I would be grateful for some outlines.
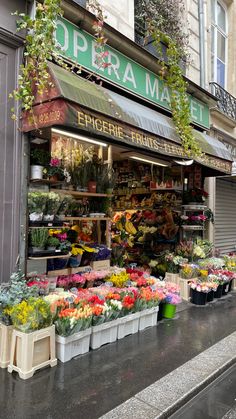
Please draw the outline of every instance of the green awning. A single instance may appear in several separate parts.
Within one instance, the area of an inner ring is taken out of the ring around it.
[[[114,92],[104,88],[81,77],[75,75],[52,63],[49,63],[50,72],[55,83],[59,91],[59,96],[63,98],[81,105],[92,110],[134,126],[153,134],[170,140],[181,145],[181,141],[175,130],[172,119],[156,111]],[[229,161],[233,160],[230,153],[224,144],[217,139],[210,136],[204,133],[194,130],[194,134],[203,152]]]

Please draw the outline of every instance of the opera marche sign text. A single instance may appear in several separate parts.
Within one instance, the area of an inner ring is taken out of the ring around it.
[[[138,95],[151,101],[165,109],[170,109],[170,90],[162,80],[155,74],[116,50],[107,45],[106,49],[108,53],[107,58],[107,62],[111,64],[105,68],[99,68],[96,63],[96,53],[95,49],[96,43],[95,38],[86,32],[81,30],[75,25],[65,19],[60,18],[57,23],[56,38],[62,49],[65,56],[85,68],[100,75],[118,85]],[[206,128],[209,128],[209,109],[207,105],[189,95],[189,99],[192,121]]]

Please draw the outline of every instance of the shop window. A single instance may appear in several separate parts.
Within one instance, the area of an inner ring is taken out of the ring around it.
[[[227,13],[226,9],[223,4],[216,0],[211,0],[211,77],[212,81],[216,82],[224,88],[225,88],[226,84],[226,77],[227,55]]]

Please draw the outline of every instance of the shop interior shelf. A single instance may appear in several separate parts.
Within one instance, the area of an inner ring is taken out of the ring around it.
[[[107,198],[114,196],[110,194],[98,193],[83,192],[71,190],[65,189],[61,189],[51,188],[51,190],[53,189],[55,192],[63,194],[67,194],[71,195],[75,197],[81,197],[79,196],[86,197],[109,197]]]
[[[163,188],[160,187],[156,188],[151,188],[150,190],[151,192],[160,191],[171,191],[182,192],[183,190],[183,188],[182,187],[168,188]]]
[[[48,226],[50,225],[44,226],[31,226],[33,225],[29,226],[29,229],[39,228],[43,228],[56,229],[61,229],[66,227],[62,225],[54,226]]]
[[[182,208],[186,211],[204,211],[206,208],[207,210],[207,206],[199,204],[199,205],[197,204],[193,205],[195,204],[190,205],[191,204],[187,205],[183,205]]]
[[[65,182],[61,181],[52,181],[49,179],[29,179],[30,183],[46,184],[51,185],[61,185]]]
[[[84,221],[105,221],[103,220],[107,221],[112,219],[109,217],[65,217],[65,221],[81,221],[79,220]]]
[[[196,225],[184,225],[181,227],[185,230],[204,230],[204,226]]]
[[[29,255],[28,260],[40,260],[55,259],[63,258],[66,259],[70,257],[70,256],[68,253],[67,255],[47,256],[38,256],[40,257],[34,256],[30,256]]]

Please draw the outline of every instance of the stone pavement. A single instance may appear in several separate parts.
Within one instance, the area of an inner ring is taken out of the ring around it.
[[[164,320],[157,325],[142,332],[128,337],[79,357],[65,364],[60,363],[56,368],[48,368],[39,372],[31,379],[23,381],[15,374],[10,374],[5,370],[0,370],[0,418],[15,419],[59,419],[67,417],[71,419],[96,419],[103,416],[111,419],[113,414],[117,415],[116,410],[111,413],[107,413],[118,406],[119,416],[113,416],[128,419],[148,419],[160,416],[171,406],[175,409],[179,407],[178,400],[199,385],[198,380],[206,382],[232,361],[233,351],[236,351],[236,322],[236,293],[232,294],[204,307],[189,306],[189,308],[179,312],[174,320]],[[162,398],[158,381],[161,380],[162,388],[168,397]],[[139,415],[133,416],[133,407],[129,403],[130,399],[135,405]],[[127,410],[124,417],[121,413],[122,404],[126,401]],[[220,345],[221,357],[214,346],[218,341]],[[225,338],[229,339],[225,348],[225,342],[219,342]],[[183,366],[189,362],[188,371]],[[208,354],[204,353],[207,349],[211,350]],[[166,382],[168,373],[170,381]],[[197,373],[192,375],[193,369]],[[193,360],[197,356],[202,357]]]

